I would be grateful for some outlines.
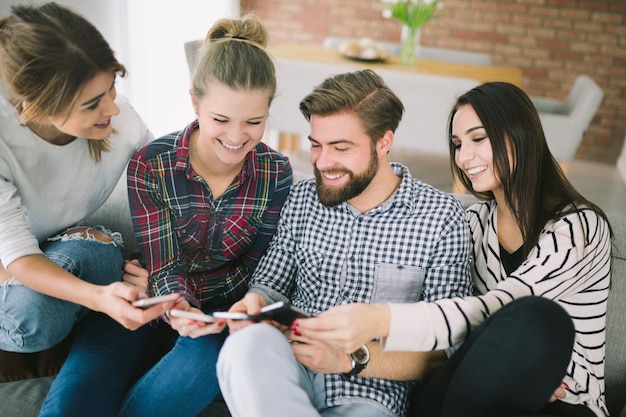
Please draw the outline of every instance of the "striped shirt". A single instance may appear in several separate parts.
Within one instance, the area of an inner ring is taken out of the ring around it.
[[[314,179],[303,180],[294,185],[282,212],[276,235],[254,274],[250,290],[259,293],[269,302],[289,299],[295,305],[315,315],[337,305],[355,302],[373,303],[410,302],[471,294],[471,277],[470,273],[471,253],[469,233],[463,210],[456,199],[411,177],[407,167],[393,163],[394,172],[403,180],[390,199],[366,213],[361,213],[345,202],[335,207],[325,207],[319,202]],[[396,416],[404,416],[412,383],[369,378],[356,376],[347,381],[339,374],[326,374],[326,404],[332,406],[353,402],[367,402],[386,407]]]
[[[472,235],[475,262],[472,273],[477,296],[458,299],[440,300],[435,303],[418,303],[411,306],[392,306],[392,327],[384,346],[391,350],[420,350],[441,349],[464,340],[470,329],[475,327],[487,317],[512,300],[531,295],[542,296],[553,300],[563,307],[573,319],[576,332],[573,354],[564,379],[569,388],[565,402],[573,404],[586,404],[599,416],[608,415],[604,395],[605,325],[610,277],[610,264],[611,244],[608,224],[591,209],[583,209],[578,213],[568,214],[546,225],[541,233],[539,241],[519,268],[507,276],[500,258],[500,248],[496,229],[497,221],[495,200],[474,204],[466,210]],[[408,314],[414,317],[429,317],[430,320],[414,320],[407,329],[404,321],[400,320],[393,324],[395,316]]]
[[[260,258],[264,254],[275,231],[281,209],[292,183],[292,170],[288,159],[261,143],[249,152],[241,172],[218,199],[214,199],[206,182],[194,171],[189,162],[189,141],[191,133],[199,127],[196,120],[182,131],[167,135],[141,148],[130,161],[127,172],[130,204],[133,223],[139,249],[149,272],[151,294],[181,293],[193,305],[207,312],[227,309],[247,292],[249,280]]]

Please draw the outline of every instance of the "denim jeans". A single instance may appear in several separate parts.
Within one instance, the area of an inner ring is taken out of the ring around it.
[[[0,287],[0,349],[15,352],[35,352],[44,350],[57,344],[67,336],[76,323],[88,313],[88,309],[79,305],[42,294],[32,290],[12,277]],[[82,280],[95,284],[105,285],[122,279],[123,256],[120,248],[116,242],[104,243],[97,240],[80,238],[64,239],[59,238],[55,240],[44,242],[41,247],[46,257]]]
[[[161,323],[160,331],[162,340],[165,336],[165,344],[174,345],[150,370],[137,381],[126,396],[119,415],[120,417],[159,416],[194,417],[210,404],[220,392],[216,374],[216,362],[218,354],[228,333],[227,329],[219,334],[206,335],[194,339],[180,336],[165,323]]]
[[[128,330],[103,313],[91,312],[77,327],[74,341],[68,357],[54,381],[42,406],[39,417],[112,417],[116,416],[124,397],[132,385],[154,362],[156,357],[155,352],[157,343],[156,328],[146,325],[134,331]]]

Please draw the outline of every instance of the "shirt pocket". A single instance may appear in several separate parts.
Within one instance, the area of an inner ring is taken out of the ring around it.
[[[416,302],[422,299],[422,289],[426,274],[426,271],[422,268],[397,264],[376,264],[374,287],[371,303],[405,303]]]
[[[294,298],[299,301],[303,301],[311,305],[317,305],[317,300],[322,284],[321,272],[325,258],[323,254],[306,248],[299,247],[295,253],[295,260],[297,269],[296,280],[296,284]]]
[[[214,261],[223,262],[239,258],[248,250],[262,225],[262,221],[253,217],[230,217],[212,214],[196,214],[187,216],[174,224],[178,239],[179,246],[185,257],[193,262]]]
[[[210,247],[210,241],[208,241],[210,220],[208,215],[200,214],[188,215],[183,218],[175,220],[172,225],[178,240],[179,249],[185,257],[193,262],[199,262],[206,260]]]
[[[245,254],[252,244],[258,233],[262,225],[262,221],[254,217],[225,217],[223,221],[224,226],[221,244],[221,254],[227,259],[232,259],[240,257]]]

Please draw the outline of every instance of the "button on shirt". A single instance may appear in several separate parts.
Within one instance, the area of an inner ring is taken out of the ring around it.
[[[389,200],[365,213],[361,213],[346,202],[334,207],[323,207],[317,196],[314,179],[305,180],[294,185],[282,212],[276,235],[254,274],[250,289],[264,296],[268,302],[289,300],[296,306],[315,315],[333,306],[355,302],[372,303],[408,303],[471,294],[471,279],[469,267],[471,258],[469,231],[463,209],[455,198],[413,178],[406,167],[393,163],[394,172],[402,179],[401,184]],[[412,383],[355,376],[348,381],[339,374],[325,375],[327,406],[333,406],[354,401],[377,401],[398,416],[404,416]]]
[[[196,120],[180,132],[167,135],[140,149],[129,163],[128,172],[129,197],[133,223],[139,247],[150,276],[151,293],[158,295],[173,293],[183,294],[191,303],[207,312],[227,309],[246,293],[249,280],[261,256],[265,252],[274,233],[281,209],[292,183],[292,170],[287,158],[260,143],[248,153],[244,167],[221,197],[215,200],[205,181],[195,173],[189,162],[189,141],[191,134],[199,126]]]

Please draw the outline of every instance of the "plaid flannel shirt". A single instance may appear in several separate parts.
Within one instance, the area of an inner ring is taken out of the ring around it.
[[[244,167],[225,192],[218,199],[214,199],[207,184],[192,168],[189,162],[189,139],[193,130],[197,129],[198,124],[196,120],[182,131],[167,135],[141,148],[130,161],[127,172],[130,204],[133,223],[139,249],[149,273],[151,292],[155,295],[182,293],[191,303],[207,312],[227,309],[247,292],[249,280],[260,258],[266,250],[275,231],[281,208],[292,184],[292,170],[288,159],[261,143],[248,153]]]

